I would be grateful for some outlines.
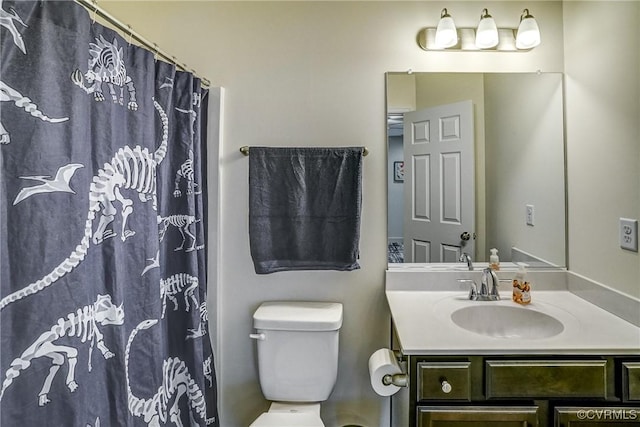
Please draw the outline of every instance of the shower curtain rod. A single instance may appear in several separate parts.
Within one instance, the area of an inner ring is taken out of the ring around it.
[[[87,9],[90,13],[92,17],[92,21],[95,21],[95,16],[96,14],[111,24],[115,26],[120,30],[124,32],[125,36],[129,36],[129,41],[133,39],[137,40],[144,47],[153,52],[156,57],[162,58],[168,62],[176,65],[176,67],[184,71],[190,72],[195,76],[201,79],[202,85],[207,88],[210,87],[210,81],[207,79],[198,75],[193,69],[189,69],[185,64],[179,64],[174,56],[170,56],[166,53],[158,48],[157,44],[149,42],[149,41],[134,31],[131,26],[123,23],[99,6],[96,0],[73,0]]]

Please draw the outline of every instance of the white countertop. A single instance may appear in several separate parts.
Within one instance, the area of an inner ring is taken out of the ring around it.
[[[579,355],[598,354],[608,355],[629,354],[640,354],[640,328],[588,302],[566,290],[548,290],[532,291],[532,303],[524,307],[512,302],[510,293],[501,292],[502,301],[470,301],[464,291],[423,290],[401,290],[387,287],[386,294],[402,353],[407,355],[514,354],[546,354],[550,355],[565,354]],[[450,318],[452,312],[459,308],[479,304],[507,305],[525,310],[537,310],[556,318],[564,324],[564,330],[554,337],[533,339],[489,337],[468,331],[456,325]]]

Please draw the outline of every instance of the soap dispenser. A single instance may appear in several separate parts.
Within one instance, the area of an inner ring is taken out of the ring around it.
[[[489,258],[489,266],[492,270],[497,271],[500,269],[500,264],[498,254],[498,249],[494,248],[490,249],[491,254]]]
[[[526,278],[526,265],[521,263],[520,263],[517,271],[512,283],[513,287],[513,291],[512,298],[514,302],[521,304],[529,304],[531,301],[530,289],[530,285]]]

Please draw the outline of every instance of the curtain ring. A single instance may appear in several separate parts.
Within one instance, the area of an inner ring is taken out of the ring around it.
[[[94,8],[93,9],[91,21],[92,21],[92,25],[95,24],[97,15],[98,5],[97,0],[92,0]]]
[[[131,45],[132,37],[132,33],[133,31],[131,26],[129,24],[127,27],[129,31],[128,38],[128,43],[129,47]]]
[[[154,62],[157,62],[158,57],[158,53],[159,49],[157,44],[154,43]]]

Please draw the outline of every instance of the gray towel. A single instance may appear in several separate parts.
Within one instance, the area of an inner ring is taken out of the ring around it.
[[[334,270],[347,271],[358,269],[360,216],[362,195],[361,184],[363,148],[281,148],[251,147],[249,153],[249,226],[250,248],[256,273],[263,274],[291,270]]]

